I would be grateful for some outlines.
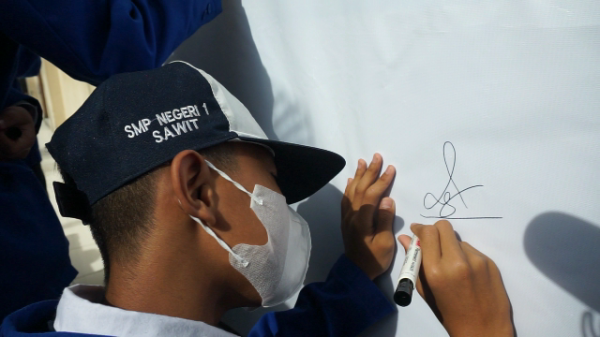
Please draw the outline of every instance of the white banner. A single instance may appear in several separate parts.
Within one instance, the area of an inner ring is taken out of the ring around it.
[[[249,108],[270,137],[330,149],[343,155],[349,163],[342,173],[320,192],[297,206],[298,210],[310,223],[314,248],[307,281],[321,281],[343,250],[340,232],[339,205],[347,178],[352,176],[359,158],[370,160],[374,152],[381,152],[386,163],[395,165],[398,172],[391,196],[397,201],[396,233],[408,233],[411,222],[432,223],[438,218],[450,218],[460,236],[497,262],[513,306],[515,325],[520,336],[600,336],[600,302],[600,2],[595,0],[507,1],[318,1],[260,1],[224,1],[224,13],[185,43],[171,59],[184,59],[214,76]],[[417,296],[411,305],[364,333],[368,336],[443,336],[447,335],[423,300]],[[377,282],[391,299],[404,255],[400,246],[393,268]],[[236,311],[226,316],[233,327],[245,333],[262,311],[251,313]]]

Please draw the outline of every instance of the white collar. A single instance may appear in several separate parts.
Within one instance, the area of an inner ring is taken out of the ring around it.
[[[237,336],[202,322],[179,318],[149,313],[130,311],[100,304],[104,296],[104,288],[100,286],[82,285],[75,285],[65,289],[58,304],[54,326],[55,331],[118,336],[181,336],[230,337]]]

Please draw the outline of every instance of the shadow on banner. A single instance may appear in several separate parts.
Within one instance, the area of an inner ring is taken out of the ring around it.
[[[596,225],[571,215],[558,212],[546,212],[535,217],[528,226],[524,238],[524,246],[528,257],[534,265],[550,279],[590,308],[596,312],[600,312],[600,228]],[[600,333],[594,329],[593,317],[589,311],[582,315],[582,334],[587,337],[598,337]]]

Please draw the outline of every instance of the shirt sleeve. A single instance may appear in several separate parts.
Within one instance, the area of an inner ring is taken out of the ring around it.
[[[53,63],[74,78],[96,85],[115,73],[135,71],[159,67],[181,43],[201,26],[216,17],[221,11],[221,0],[105,0],[83,1],[61,0],[2,0],[0,4],[0,31],[17,43],[22,45]]]
[[[262,317],[249,333],[249,337],[268,336],[356,336],[368,327],[397,310],[370,279],[351,261],[342,255],[331,270],[326,282],[309,284],[300,292],[295,308],[285,311],[269,313]]]

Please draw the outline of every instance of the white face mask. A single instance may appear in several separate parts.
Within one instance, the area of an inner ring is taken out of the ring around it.
[[[208,165],[225,179],[233,183],[236,187],[250,196],[250,207],[264,226],[268,235],[268,242],[263,246],[244,244],[239,244],[231,248],[197,217],[190,217],[201,225],[222,247],[228,251],[230,264],[238,271],[247,278],[262,298],[262,307],[268,307],[278,305],[290,298],[302,287],[308,267],[311,247],[310,233],[307,222],[287,204],[284,196],[265,187],[257,184],[254,188],[253,193],[248,192],[242,185],[234,181],[225,173],[215,167],[210,162],[206,161]]]

